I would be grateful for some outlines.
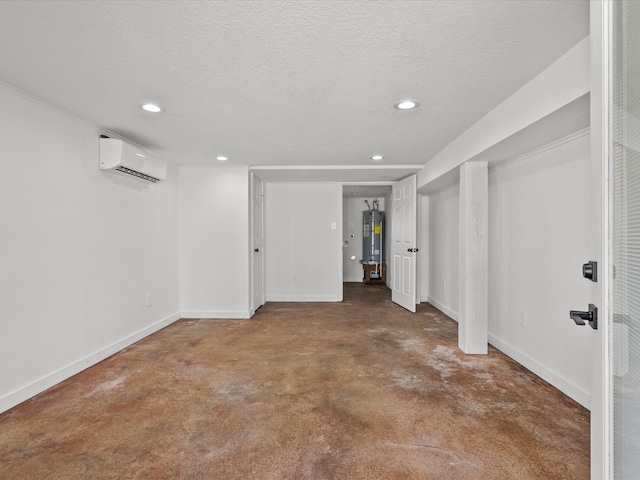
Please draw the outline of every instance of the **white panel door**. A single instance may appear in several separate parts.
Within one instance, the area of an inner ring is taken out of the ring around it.
[[[392,213],[391,250],[393,278],[392,285],[392,301],[412,312],[416,312],[416,202],[416,176],[413,175],[403,180],[395,183],[392,190]]]
[[[252,311],[256,310],[265,303],[264,286],[264,255],[263,251],[264,239],[264,230],[263,226],[264,218],[264,200],[263,181],[259,179],[252,174],[252,182],[251,189],[252,195],[251,206],[252,228],[252,301]]]

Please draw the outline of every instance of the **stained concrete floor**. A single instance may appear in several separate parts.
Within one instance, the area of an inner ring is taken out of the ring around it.
[[[250,320],[181,320],[0,416],[0,479],[521,479],[589,479],[589,414],[585,409],[492,347],[488,356],[466,356],[457,349],[457,324],[429,305],[420,305],[417,314],[410,314],[392,303],[384,285],[345,284],[344,303],[312,304],[268,303]]]

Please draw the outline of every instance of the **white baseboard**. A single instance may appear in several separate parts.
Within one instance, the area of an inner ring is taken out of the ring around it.
[[[458,322],[458,313],[453,311],[443,304],[432,298],[428,296],[426,299],[427,302],[436,308],[455,321]]]
[[[217,311],[200,311],[192,312],[186,311],[188,312],[181,312],[181,318],[192,319],[247,319],[251,318],[252,314],[250,311],[235,311],[231,312]]]
[[[362,276],[358,276],[356,277],[344,277],[343,280],[344,283],[363,283],[363,278]]]
[[[489,333],[489,343],[496,348],[550,384],[589,410],[591,397],[589,393],[525,354],[516,348]]]
[[[181,318],[180,314],[176,313],[144,328],[133,333],[122,339],[46,375],[1,397],[0,398],[0,413],[5,411],[25,401],[68,378],[98,363],[125,348],[173,323]]]
[[[267,295],[267,301],[276,302],[340,302],[343,300],[342,295]]]

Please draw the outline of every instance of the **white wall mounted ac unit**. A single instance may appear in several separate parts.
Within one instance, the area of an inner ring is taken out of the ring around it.
[[[101,170],[116,170],[154,183],[166,179],[167,165],[165,161],[152,156],[145,152],[122,140],[112,138],[100,137],[100,163],[99,165]]]

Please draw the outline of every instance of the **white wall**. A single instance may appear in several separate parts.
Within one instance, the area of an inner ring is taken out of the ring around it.
[[[418,232],[418,240],[419,248],[417,265],[418,265],[417,277],[418,285],[417,284],[418,300],[421,302],[428,302],[430,287],[430,254],[430,197],[427,195],[418,195],[418,220],[417,224]]]
[[[250,295],[249,245],[250,231],[249,206],[250,192],[248,166],[222,166],[193,165],[179,167],[180,257],[180,306],[183,318],[250,318]]]
[[[489,221],[489,331],[491,343],[540,376],[584,405],[589,406],[591,387],[589,350],[591,344],[590,327],[576,327],[568,315],[570,309],[587,310],[591,282],[581,277],[582,264],[589,260],[591,207],[585,186],[590,184],[589,173],[590,139],[586,133],[582,133],[521,160],[490,172],[489,181],[490,216]]]
[[[276,183],[266,182],[265,187],[265,289],[267,301],[342,301],[342,185],[335,183]]]
[[[363,267],[361,263],[363,251],[362,246],[363,223],[362,216],[363,212],[369,209],[364,202],[366,199],[372,206],[373,197],[344,197],[343,202],[343,239],[348,242],[348,246],[343,247],[343,282],[362,282],[364,274]],[[378,198],[379,204],[379,210],[385,212],[385,225],[389,225],[386,220],[385,197]],[[386,226],[383,234],[386,247],[386,233],[390,231]],[[385,263],[389,264],[386,260],[386,249],[383,254],[385,257]],[[355,256],[356,260],[351,260],[351,256]]]
[[[98,169],[99,129],[9,89],[0,88],[0,123],[3,172],[0,176],[0,217],[2,224],[0,259],[0,302],[3,318],[0,342],[0,412],[5,410],[99,361],[178,318],[177,193],[176,169],[170,165],[166,182],[153,185],[121,174],[102,172]],[[152,307],[146,307],[146,293],[152,293]]]
[[[590,344],[589,327],[576,327],[567,315],[570,309],[588,309],[590,283],[581,276],[581,265],[589,260],[590,203],[584,186],[589,184],[589,136],[584,131],[507,163],[489,173],[489,342],[585,406],[589,407],[591,387],[589,354]],[[457,185],[429,196],[429,302],[456,320],[458,312],[458,222],[459,194]]]
[[[459,185],[454,185],[430,196],[425,205],[428,206],[428,241],[426,245],[428,249],[428,286],[429,290],[427,301],[454,319],[458,319],[458,277],[459,211]],[[425,223],[425,215],[420,221]]]

